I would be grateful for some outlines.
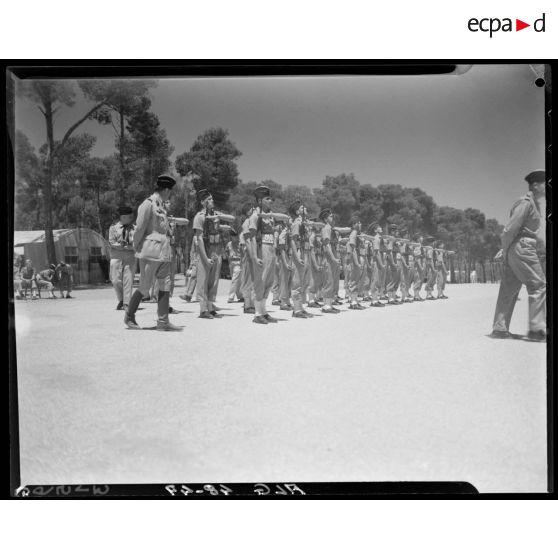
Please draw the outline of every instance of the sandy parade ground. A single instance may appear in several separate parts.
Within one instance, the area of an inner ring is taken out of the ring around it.
[[[156,305],[145,302],[136,317],[143,331],[126,330],[111,287],[74,290],[74,300],[15,301],[21,474],[22,484],[139,483],[191,482],[462,481],[471,482],[480,492],[547,491],[546,344],[528,342],[521,339],[497,340],[489,338],[498,285],[447,285],[449,299],[352,312],[342,305],[340,315],[320,315],[311,320],[299,320],[269,304],[273,316],[282,319],[278,324],[254,325],[240,303],[226,303],[229,281],[221,281],[217,302],[225,316],[222,320],[198,320],[199,306],[179,299],[185,281],[180,275],[171,305],[180,312],[170,319],[185,328],[179,332],[154,331]],[[522,289],[511,326],[512,333],[527,333],[527,293]]]

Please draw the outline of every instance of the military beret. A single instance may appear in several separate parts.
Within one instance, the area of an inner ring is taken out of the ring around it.
[[[127,206],[120,206],[118,209],[118,214],[122,216],[123,215],[128,215],[133,214],[133,209]]]
[[[162,174],[157,177],[157,186],[161,188],[166,188],[170,189],[174,187],[176,183],[176,180],[170,175],[166,174]]]
[[[254,190],[254,194],[256,198],[260,198],[269,197],[270,195],[270,190],[268,187],[264,186],[259,186]]]
[[[196,192],[198,202],[202,202],[206,199],[212,196],[211,191],[210,193],[207,189],[203,189]]]
[[[361,222],[361,220],[359,216],[357,215],[353,215],[351,218],[351,225],[353,226],[356,224]]]
[[[422,235],[423,237],[422,233],[416,233],[412,235],[412,239],[415,241],[417,241]]]
[[[392,223],[388,225],[388,229],[391,231],[397,231],[398,229],[398,225],[393,223]]]
[[[57,269],[56,268],[56,265],[54,264],[50,264],[49,268],[53,270]]]
[[[431,236],[426,236],[425,238],[424,236],[424,241],[430,243],[431,243],[435,241],[435,238]]]
[[[324,220],[326,219],[332,214],[332,210],[328,208],[323,208],[319,214],[319,218],[320,220]]]
[[[542,183],[546,181],[545,172],[545,170],[540,169],[536,169],[538,170],[531,171],[525,178],[528,184],[537,183]]]
[[[302,201],[300,200],[295,200],[289,207],[289,213],[294,216],[299,209],[301,205],[303,205]]]

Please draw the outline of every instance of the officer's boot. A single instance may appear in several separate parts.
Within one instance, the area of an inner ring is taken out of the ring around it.
[[[133,294],[129,302],[128,307],[125,312],[124,322],[129,329],[141,329],[137,323],[135,319],[135,314],[140,303],[142,299],[142,293],[137,289]]]
[[[178,331],[182,329],[181,327],[171,324],[168,317],[169,311],[169,307],[170,293],[167,291],[159,291],[157,312],[158,316],[157,325],[157,330],[168,331]]]

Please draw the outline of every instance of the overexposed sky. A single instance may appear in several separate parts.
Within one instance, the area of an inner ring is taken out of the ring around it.
[[[514,199],[526,191],[524,176],[533,168],[544,168],[544,90],[533,85],[535,77],[527,65],[475,66],[463,75],[424,76],[219,78],[163,78],[152,92],[152,109],[159,117],[175,150],[172,158],[189,149],[198,134],[212,126],[225,127],[243,154],[238,162],[241,180],[272,179],[285,186],[295,184],[319,187],[326,175],[353,172],[360,183],[393,184],[424,189],[440,205],[449,205],[459,208],[474,207],[504,223]],[[35,106],[18,98],[16,102],[16,128],[22,130],[37,148],[45,141],[44,119]],[[106,155],[114,152],[113,128],[88,121],[78,129],[99,137],[93,154]],[[74,107],[61,110],[56,123],[55,136],[59,140],[69,125],[87,110],[87,101],[80,98]]]

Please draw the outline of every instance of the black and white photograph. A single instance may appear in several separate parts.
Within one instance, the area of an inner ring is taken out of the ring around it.
[[[303,493],[306,483],[354,483],[467,483],[480,493],[548,493],[549,485],[547,362],[547,182],[545,98],[550,90],[550,69],[541,63],[454,64],[449,71],[433,72],[418,63],[412,72],[282,72],[222,73],[200,72],[106,75],[65,68],[8,69],[7,117],[14,172],[12,219],[13,288],[9,294],[19,456],[19,490],[35,485],[162,485],[174,490],[226,495],[239,482]]]

